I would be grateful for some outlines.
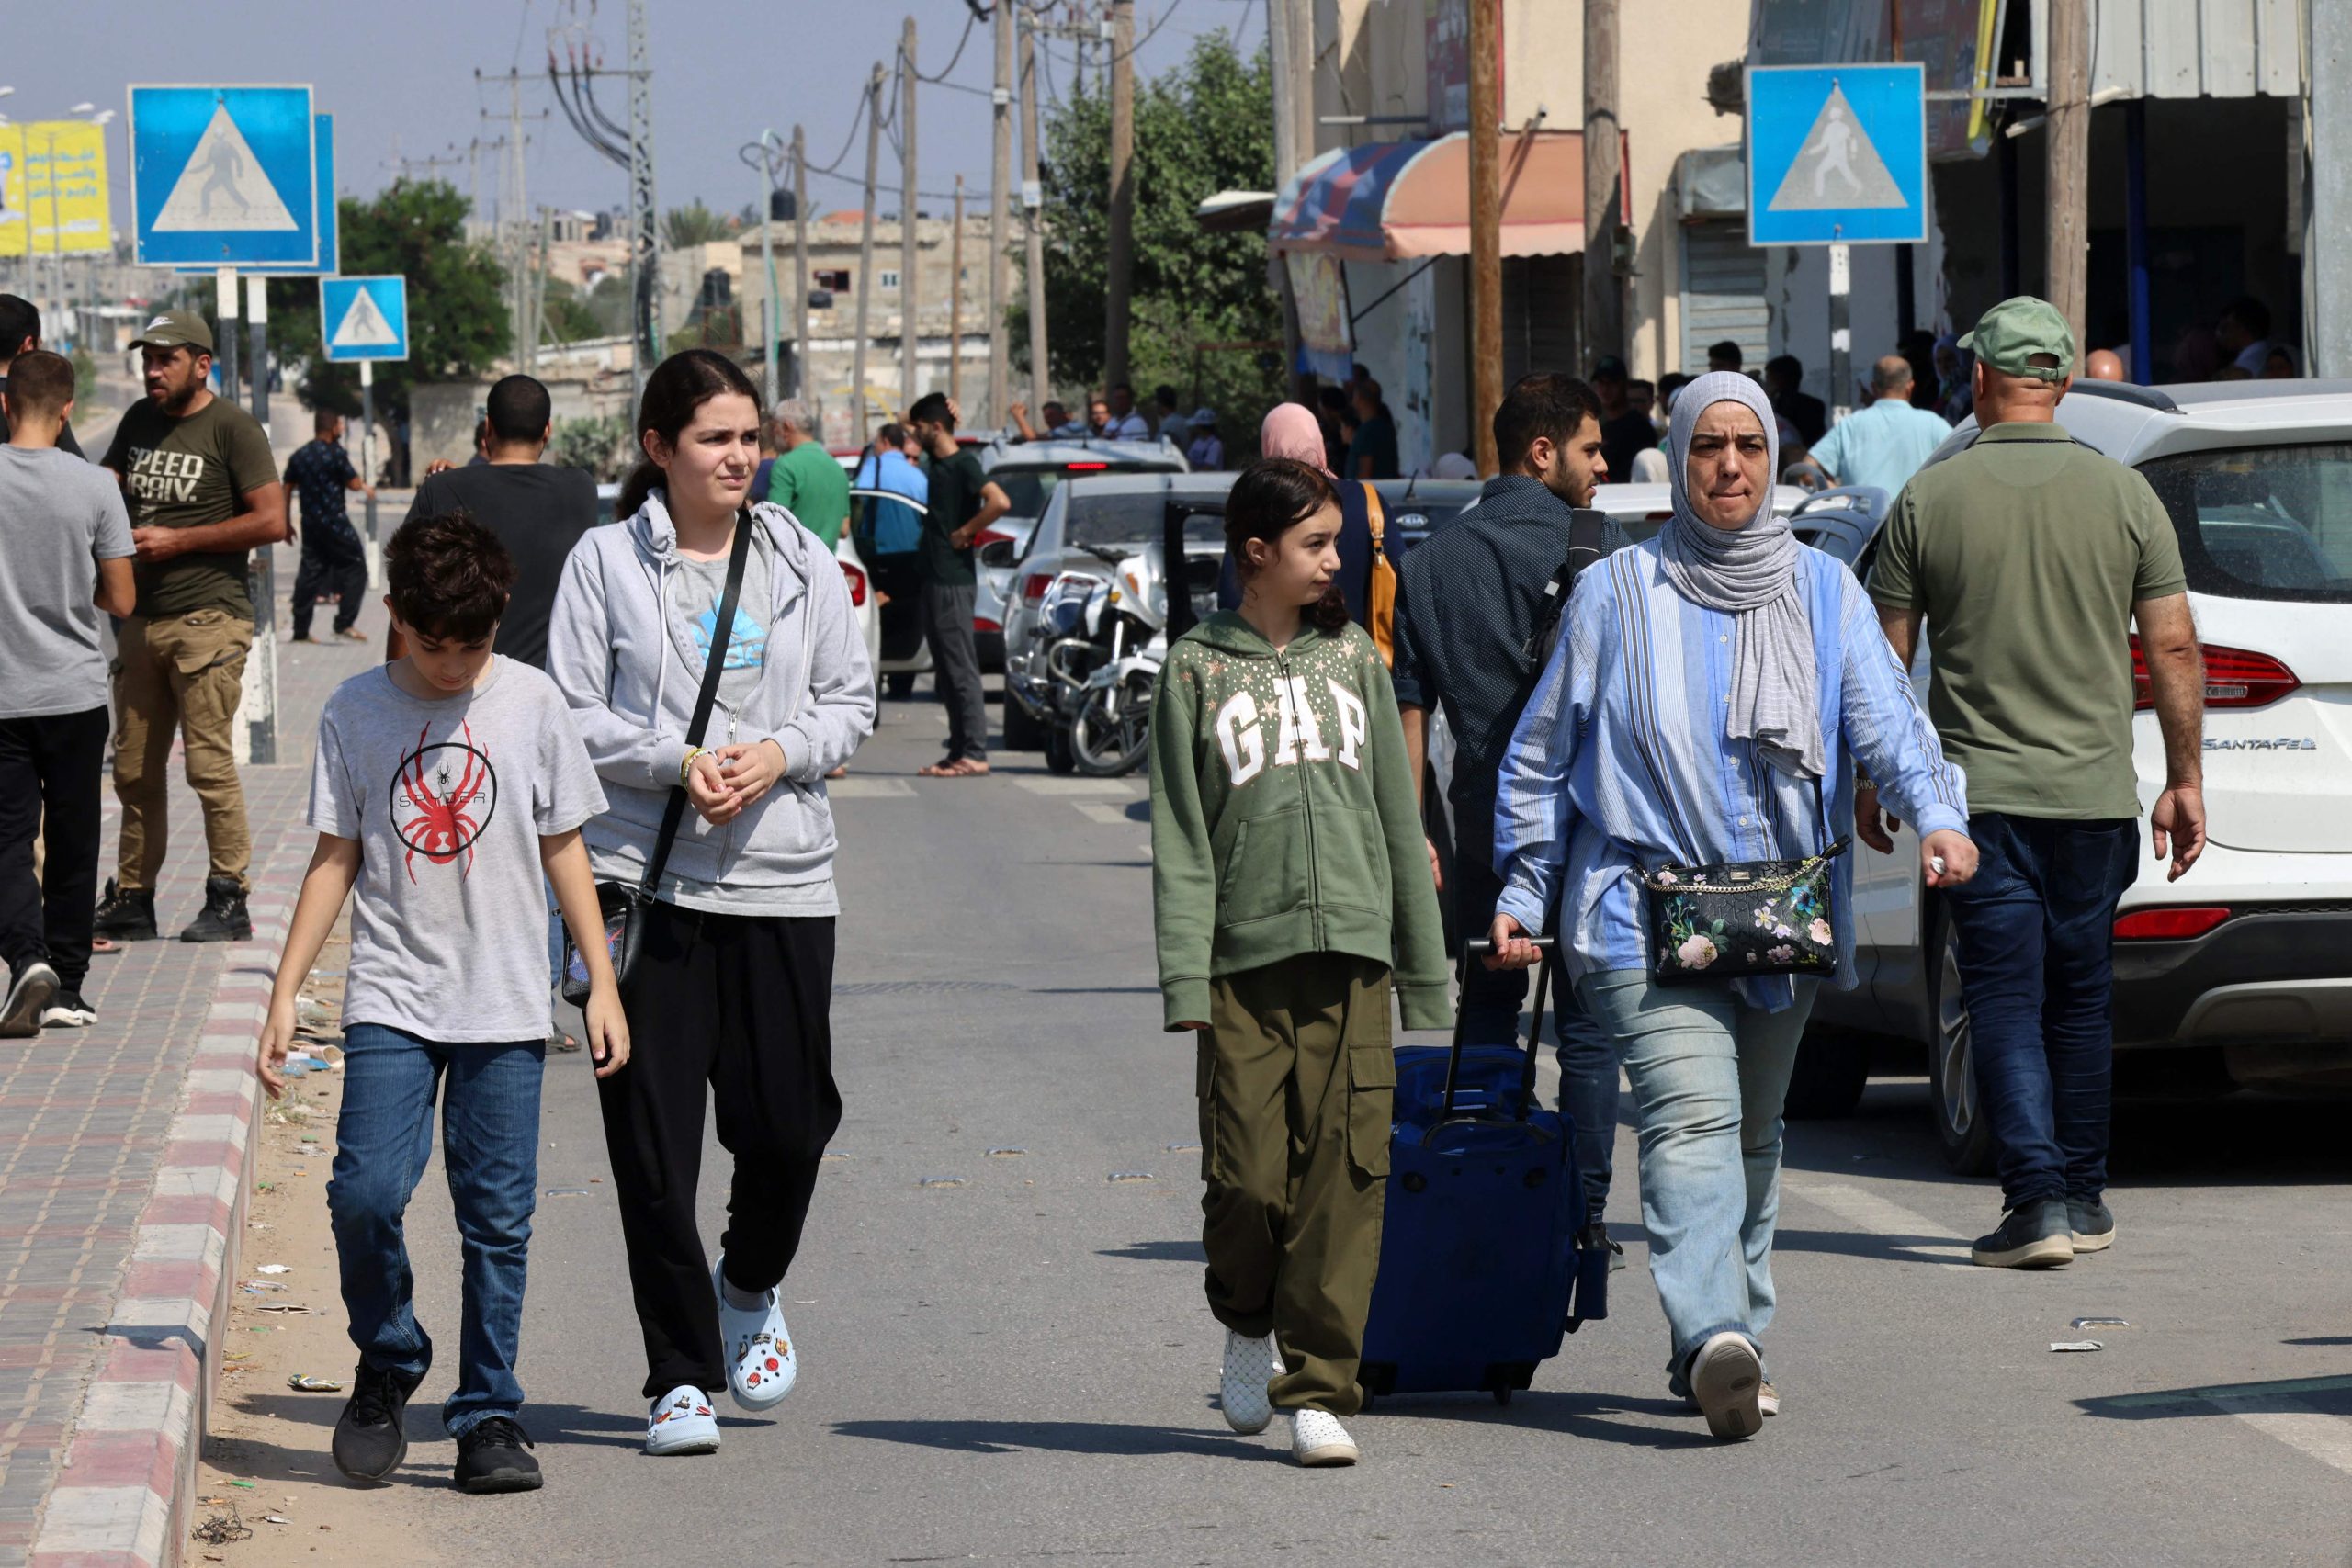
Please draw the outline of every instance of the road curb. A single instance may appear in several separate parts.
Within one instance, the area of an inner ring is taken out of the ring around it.
[[[182,1562],[195,1517],[198,1462],[225,1349],[214,1328],[225,1325],[250,1197],[250,1156],[261,1096],[253,1057],[310,840],[289,833],[254,882],[249,899],[254,939],[231,946],[189,1066],[177,1111],[165,1134],[166,1152],[134,1228],[130,1258],[103,1335],[98,1367],[75,1412],[61,1472],[41,1510],[28,1560],[32,1568],[172,1568]]]

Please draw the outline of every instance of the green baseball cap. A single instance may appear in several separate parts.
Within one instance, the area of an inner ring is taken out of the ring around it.
[[[131,347],[151,346],[161,348],[187,346],[207,355],[215,353],[213,335],[203,318],[193,311],[174,310],[159,313],[152,318],[140,336],[132,341]]]
[[[2053,304],[2035,297],[2018,296],[2003,301],[1985,310],[1972,332],[1959,339],[1959,347],[1972,351],[1993,369],[2010,375],[2057,384],[2072,374],[2075,360],[2075,339],[2064,318]],[[2034,365],[2035,355],[2050,355],[2057,362],[2054,366]]]

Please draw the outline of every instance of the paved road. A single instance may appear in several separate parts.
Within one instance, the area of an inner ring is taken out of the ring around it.
[[[464,1499],[444,1489],[452,1452],[433,1414],[450,1374],[437,1371],[412,1412],[413,1462],[383,1501],[386,1525],[451,1562],[528,1551],[544,1564],[656,1560],[809,1564],[1065,1558],[1159,1563],[2344,1563],[2352,1532],[2352,1208],[2339,1111],[2277,1103],[2132,1113],[2119,1174],[2119,1248],[2052,1275],[2007,1275],[1967,1266],[1963,1241],[1993,1219],[1989,1191],[1947,1179],[1927,1146],[1918,1080],[1874,1086],[1855,1120],[1794,1130],[1778,1272],[1784,1307],[1770,1345],[1789,1410],[1751,1444],[1720,1447],[1663,1394],[1664,1329],[1647,1282],[1630,1178],[1611,1206],[1633,1253],[1611,1322],[1589,1326],[1508,1411],[1479,1398],[1396,1400],[1358,1424],[1368,1461],[1351,1472],[1300,1472],[1276,1438],[1235,1438],[1212,1406],[1219,1337],[1201,1297],[1193,1137],[1190,1048],[1158,1032],[1142,785],[1055,780],[1006,755],[992,781],[916,784],[944,728],[937,706],[897,703],[837,799],[848,845],[835,1050],[849,1109],[787,1295],[807,1370],[778,1420],[729,1418],[718,1457],[660,1461],[641,1456],[640,1359],[589,1076],[577,1057],[551,1065],[541,1187],[589,1190],[541,1202],[523,1365],[549,1487],[525,1499]],[[455,1247],[436,1175],[412,1219],[427,1325],[455,1344]],[[2051,1353],[2085,1314],[2128,1317],[2096,1356]],[[704,1199],[706,1235],[720,1225],[717,1186]]]

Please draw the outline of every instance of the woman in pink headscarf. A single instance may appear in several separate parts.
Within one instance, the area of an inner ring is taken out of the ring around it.
[[[1374,548],[1367,485],[1340,479],[1329,470],[1322,428],[1314,411],[1298,402],[1283,402],[1270,409],[1261,424],[1260,449],[1261,457],[1291,458],[1314,467],[1332,479],[1340,497],[1342,522],[1336,544],[1342,564],[1337,580],[1352,620],[1368,627],[1369,582]],[[1220,578],[1219,607],[1238,610],[1240,590],[1229,555]]]

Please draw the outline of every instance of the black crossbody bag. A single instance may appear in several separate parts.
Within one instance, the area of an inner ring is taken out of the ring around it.
[[[1635,864],[1645,891],[1653,976],[1658,985],[1682,985],[1779,976],[1827,977],[1835,974],[1838,960],[1832,863],[1850,846],[1842,836],[1819,853],[1803,859],[1665,865],[1652,869]],[[1814,780],[1814,797],[1825,839],[1828,831],[1820,783]]]
[[[646,918],[690,800],[683,782],[673,788],[644,875],[636,884],[599,879],[596,887],[606,947],[617,984],[625,988],[637,964]],[[747,509],[739,513],[723,593],[716,615],[709,653],[686,737],[688,747],[699,747],[707,730],[737,611],[755,522]],[[561,991],[566,1001],[584,1008],[592,986],[574,938],[566,925]]]

